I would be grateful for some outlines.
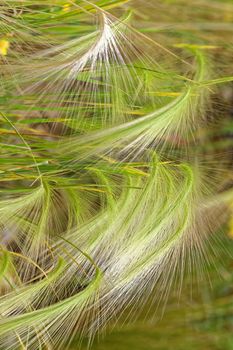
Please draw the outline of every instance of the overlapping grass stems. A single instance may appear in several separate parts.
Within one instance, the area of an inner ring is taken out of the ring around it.
[[[64,349],[67,341],[77,334],[92,337],[127,308],[145,304],[153,291],[155,303],[166,298],[174,280],[182,281],[186,271],[203,271],[208,260],[205,245],[209,235],[221,222],[221,207],[231,199],[229,192],[217,194],[221,184],[216,169],[209,175],[209,164],[215,165],[210,153],[206,166],[200,130],[211,124],[211,95],[218,84],[231,81],[232,77],[222,74],[216,75],[215,62],[207,51],[214,47],[206,43],[198,44],[190,34],[190,42],[180,43],[173,39],[173,48],[166,46],[137,30],[131,24],[137,14],[137,2],[119,1],[41,1],[0,1],[0,27],[2,40],[8,43],[7,50],[1,58],[0,112],[1,118],[1,168],[0,172],[1,190],[0,212],[1,230],[1,254],[0,343],[2,349]]]

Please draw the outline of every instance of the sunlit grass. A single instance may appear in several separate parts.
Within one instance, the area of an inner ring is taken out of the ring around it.
[[[224,88],[229,90],[233,80],[229,67],[232,50],[228,28],[230,2],[200,0],[198,6],[193,2],[187,4],[182,1],[161,1],[148,4],[139,0],[53,1],[1,1],[0,14],[0,149],[0,195],[1,258],[0,275],[0,345],[2,349],[65,349],[74,337],[76,345],[84,337],[90,342],[107,327],[133,314],[136,319],[148,304],[156,311],[157,305],[165,305],[174,289],[181,296],[187,279],[194,279],[191,289],[208,276],[209,266],[218,265],[217,234],[228,220],[227,211],[232,205],[230,149],[233,141],[225,136],[231,129],[228,106],[223,107]],[[222,20],[227,25],[219,31],[217,23]],[[172,10],[180,13],[179,17],[172,16]],[[158,326],[157,333],[158,337],[163,326]]]

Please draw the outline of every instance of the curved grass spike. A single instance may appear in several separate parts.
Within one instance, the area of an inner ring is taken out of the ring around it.
[[[147,30],[152,35],[148,38],[140,27],[141,19],[136,24],[140,30],[133,29],[134,18],[154,17],[155,13],[147,14],[141,0],[81,1],[8,0],[1,2],[0,27],[5,35],[10,35],[10,48],[1,60],[0,123],[0,234],[1,240],[0,263],[0,348],[4,350],[30,349],[69,349],[69,342],[76,336],[80,339],[88,335],[90,344],[96,334],[125,314],[132,317],[153,296],[153,306],[166,301],[170,290],[178,281],[182,284],[186,273],[203,273],[208,263],[208,232],[214,232],[224,220],[221,208],[232,200],[231,190],[220,191],[225,185],[213,169],[207,174],[207,168],[216,154],[204,146],[209,137],[211,102],[215,86],[230,82],[233,78],[224,70],[218,77],[215,56],[208,53],[213,50],[213,44],[195,42],[195,38],[186,31],[175,31],[173,36],[157,32],[154,40],[153,31]],[[188,38],[191,42],[177,43],[178,38]],[[137,7],[142,14],[138,17]],[[204,40],[201,32],[199,41]]]
[[[173,101],[162,107],[147,115],[141,116],[134,120],[96,133],[93,132],[89,135],[82,137],[78,136],[70,139],[64,149],[68,153],[70,148],[72,152],[80,154],[78,160],[86,156],[90,156],[99,152],[108,152],[109,144],[111,144],[110,151],[123,143],[123,147],[122,153],[137,156],[146,149],[148,145],[160,146],[173,138],[184,137],[188,136],[190,139],[190,134],[198,127],[199,123],[204,121],[205,117],[203,113],[206,101],[208,101],[208,91],[195,83],[201,83],[206,78],[207,70],[204,55],[197,51],[195,53],[198,62],[197,71],[194,80],[194,84],[186,85],[184,92]],[[198,116],[200,118],[200,113],[203,120],[195,120]],[[63,149],[62,145],[59,145],[60,149]],[[127,139],[127,146],[124,146]],[[84,148],[87,144],[87,149]]]

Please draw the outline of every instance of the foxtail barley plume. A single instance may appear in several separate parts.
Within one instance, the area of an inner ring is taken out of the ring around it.
[[[180,291],[186,275],[205,276],[207,267],[216,259],[211,243],[215,233],[226,220],[226,209],[232,201],[229,173],[229,157],[225,149],[216,159],[216,149],[208,146],[211,142],[211,128],[222,115],[215,116],[216,96],[222,86],[227,86],[233,79],[227,64],[232,52],[232,44],[225,44],[220,32],[211,28],[211,21],[206,23],[213,35],[207,35],[199,22],[187,23],[188,10],[197,9],[194,1],[187,7],[182,0],[177,1],[177,7],[184,7],[183,22],[169,27],[173,15],[167,12],[167,1],[152,1],[147,5],[145,1],[99,0],[86,1],[0,0],[0,143],[1,147],[0,164],[0,235],[0,348],[5,350],[26,349],[66,349],[73,337],[88,337],[91,341],[96,334],[126,314],[136,317],[137,311],[150,300],[152,307],[165,302],[173,287]],[[224,16],[232,4],[199,0],[199,5],[204,8],[219,5]],[[165,27],[156,25],[160,15]],[[148,20],[148,29],[143,25]]]

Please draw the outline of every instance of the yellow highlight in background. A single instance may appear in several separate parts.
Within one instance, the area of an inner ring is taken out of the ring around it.
[[[64,4],[63,6],[63,10],[64,12],[68,12],[70,10],[71,6],[71,5],[67,3],[68,4]]]
[[[0,41],[0,55],[5,56],[7,55],[10,44],[9,41],[3,39],[1,40]]]

